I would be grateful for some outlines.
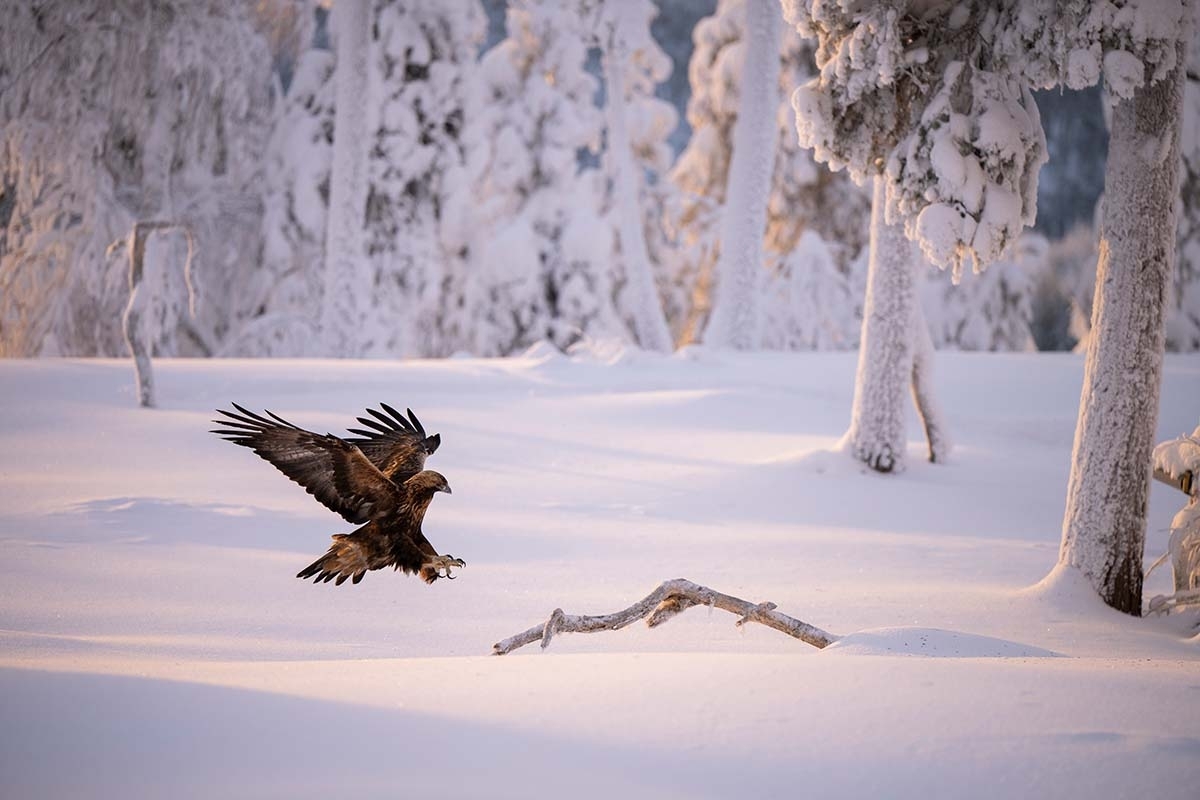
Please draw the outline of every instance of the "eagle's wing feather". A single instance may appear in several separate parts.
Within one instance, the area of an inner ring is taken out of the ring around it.
[[[383,412],[370,408],[365,411],[371,417],[361,416],[356,419],[365,428],[348,428],[349,432],[361,438],[349,438],[344,440],[358,447],[371,462],[386,476],[397,483],[402,483],[423,469],[426,457],[437,449],[440,442],[440,435],[427,436],[425,430],[411,409],[407,410],[407,418],[385,403],[380,402]]]
[[[356,445],[329,434],[321,435],[302,429],[268,411],[269,419],[233,404],[239,413],[218,410],[226,419],[213,421],[224,427],[211,431],[230,441],[249,448],[273,465],[289,478],[302,486],[320,502],[352,523],[362,523],[393,513],[403,498],[402,490],[380,471]]]

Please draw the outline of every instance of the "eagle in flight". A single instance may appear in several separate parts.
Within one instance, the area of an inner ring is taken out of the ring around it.
[[[449,555],[439,555],[422,532],[422,521],[435,492],[452,492],[445,478],[438,472],[424,469],[425,460],[440,446],[440,434],[429,436],[410,408],[407,418],[382,402],[383,411],[367,408],[369,416],[356,418],[367,429],[347,429],[357,437],[342,438],[329,434],[321,435],[299,428],[267,410],[267,418],[233,403],[236,412],[217,409],[224,418],[212,421],[221,427],[210,431],[229,441],[250,448],[327,507],[360,528],[350,534],[335,534],[328,552],[296,575],[301,579],[315,577],[315,582],[359,583],[367,571],[389,567],[417,575],[429,584],[441,577],[451,578],[450,568],[466,566],[464,561]]]

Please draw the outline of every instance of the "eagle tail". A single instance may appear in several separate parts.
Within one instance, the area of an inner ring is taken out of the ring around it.
[[[302,579],[307,579],[315,576],[314,584],[333,580],[338,587],[348,579],[354,584],[360,583],[368,567],[363,561],[358,545],[346,534],[333,535],[334,542],[327,553],[299,572],[296,577]]]

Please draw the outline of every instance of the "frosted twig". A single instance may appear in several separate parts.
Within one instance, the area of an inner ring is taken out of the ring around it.
[[[623,628],[635,621],[645,618],[649,627],[655,627],[694,605],[708,605],[739,616],[738,625],[753,621],[787,634],[817,648],[824,648],[840,637],[777,611],[774,603],[767,602],[755,604],[679,578],[665,581],[646,597],[625,609],[605,615],[572,615],[564,613],[561,608],[555,609],[547,621],[492,645],[494,655],[504,655],[538,640],[544,650],[555,634],[564,632],[586,633]]]

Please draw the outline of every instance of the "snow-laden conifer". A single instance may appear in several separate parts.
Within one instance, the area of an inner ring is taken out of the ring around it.
[[[467,93],[486,23],[479,0],[444,0],[434,3],[411,0],[375,0],[370,43],[368,124],[371,132],[368,193],[366,203],[366,242],[370,260],[372,308],[365,318],[363,353],[371,356],[444,355],[454,348],[443,329],[446,305],[458,302],[456,287],[462,287],[464,235],[460,219],[447,220],[445,210],[467,189],[462,138],[467,113]]]
[[[264,185],[263,251],[261,264],[243,273],[244,293],[251,307],[250,316],[230,333],[222,349],[222,354],[261,356],[300,356],[322,352],[319,327],[325,272],[326,239],[334,129],[334,54],[328,50],[312,48],[302,51],[296,59],[282,109],[268,145]]]
[[[886,171],[886,220],[901,222],[931,262],[952,269],[956,281],[968,263],[978,269],[999,258],[1015,241],[1022,227],[1033,222],[1036,206],[1037,172],[1047,156],[1036,105],[1019,69],[991,58],[997,17],[993,3],[912,4],[898,0],[860,5],[784,0],[786,14],[802,34],[818,38],[817,63],[820,73],[793,94],[800,143],[813,148],[817,159],[863,180]]]
[[[506,38],[482,56],[471,99],[472,112],[464,132],[469,192],[459,197],[451,217],[465,221],[466,270],[461,302],[448,305],[448,324],[459,347],[484,355],[508,355],[545,339],[564,349],[583,337],[627,339],[614,304],[611,228],[602,216],[600,190],[594,169],[580,170],[577,154],[600,149],[604,122],[595,98],[599,83],[586,69],[588,44],[593,34],[588,20],[567,4],[549,0],[517,0],[506,11]]]

